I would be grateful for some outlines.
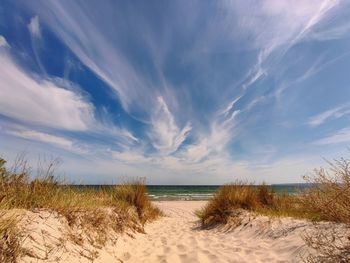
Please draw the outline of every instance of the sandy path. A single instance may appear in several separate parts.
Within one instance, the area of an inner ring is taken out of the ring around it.
[[[295,233],[291,235],[280,234],[269,231],[265,232],[260,228],[267,224],[263,222],[258,226],[248,226],[249,229],[237,228],[228,232],[221,229],[207,230],[202,230],[198,229],[198,221],[194,214],[195,210],[203,206],[206,202],[194,201],[172,201],[168,202],[157,202],[156,204],[164,211],[167,216],[151,224],[146,227],[146,234],[136,234],[135,239],[125,236],[118,240],[118,258],[124,262],[233,262],[299,262],[298,255],[303,246],[301,238]],[[272,227],[269,222],[269,229]]]

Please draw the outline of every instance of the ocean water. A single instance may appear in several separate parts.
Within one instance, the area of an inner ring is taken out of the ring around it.
[[[209,200],[221,185],[147,185],[147,192],[150,199],[155,201],[174,200]],[[270,186],[274,192],[278,194],[283,193],[296,194],[306,188],[310,187],[310,184],[275,184]],[[72,187],[85,188],[93,188],[98,189],[100,188],[107,189],[114,186],[106,185],[75,185]]]
[[[220,185],[148,185],[147,188],[149,196],[151,200],[160,200],[158,201],[167,200],[207,200],[211,198]],[[291,194],[296,194],[306,188],[311,186],[308,184],[275,184],[270,186],[276,194],[286,193]]]

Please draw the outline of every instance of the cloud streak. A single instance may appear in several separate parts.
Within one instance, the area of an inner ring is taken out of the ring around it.
[[[39,17],[37,16],[33,16],[35,17],[32,17],[28,25],[28,28],[30,32],[33,37],[37,37],[40,38],[41,36],[41,30],[39,21]]]
[[[318,140],[313,143],[313,144],[318,145],[327,145],[345,143],[350,142],[350,128],[344,128],[340,130],[339,130],[332,134],[324,138]]]
[[[0,36],[0,47],[9,47],[9,45],[6,40],[5,37],[4,38],[1,34]]]
[[[169,110],[167,105],[162,97],[158,97],[158,105],[152,117],[151,126],[152,124],[152,133],[149,135],[152,141],[153,146],[162,154],[169,154],[175,152],[184,141],[188,135],[192,128],[190,123],[188,123],[180,130],[176,124],[173,116]]]
[[[337,119],[342,117],[348,114],[350,114],[350,107],[347,105],[343,105],[326,111],[316,115],[316,116],[311,117],[308,122],[308,125],[312,126],[310,127],[315,127],[323,124],[327,121],[333,119]]]
[[[50,79],[38,80],[24,71],[24,70],[14,63],[12,59],[7,54],[2,52],[0,55],[0,62],[1,66],[0,75],[0,114],[23,121],[55,128],[71,130],[87,130],[89,126],[93,121],[93,113],[94,107],[80,95],[68,89],[69,86],[64,88],[59,86],[54,79]]]

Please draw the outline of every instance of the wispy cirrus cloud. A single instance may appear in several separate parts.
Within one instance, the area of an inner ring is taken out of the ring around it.
[[[69,81],[57,77],[53,78],[44,77],[28,72],[16,62],[6,50],[0,50],[0,61],[2,68],[0,71],[0,114],[22,124],[28,128],[15,129],[11,129],[5,132],[23,139],[39,141],[43,143],[47,143],[63,149],[67,151],[81,154],[85,154],[89,152],[94,152],[93,147],[88,150],[85,146],[83,148],[76,146],[80,143],[73,143],[70,139],[63,135],[58,135],[61,131],[78,132],[85,132],[95,134],[94,136],[99,136],[103,135],[115,136],[115,144],[124,147],[140,141],[129,130],[121,126],[117,126],[109,121],[107,117],[103,119],[96,119],[94,114],[95,108],[94,106],[83,93],[80,87]],[[52,133],[43,132],[39,130],[43,128],[45,130],[50,129]],[[108,116],[108,112],[103,112],[102,117]],[[12,121],[8,120],[8,124]]]
[[[9,45],[4,36],[0,35],[0,47],[9,47]]]
[[[350,128],[343,128],[321,139],[317,140],[312,143],[315,145],[328,145],[335,144],[346,143],[350,142]]]
[[[27,130],[24,129],[20,130],[13,130],[7,131],[7,133],[21,138],[37,141],[54,145],[62,148],[65,149],[71,150],[73,146],[73,142],[72,141],[67,139],[67,138],[57,136],[46,133],[40,132],[33,130]]]
[[[35,17],[32,17],[28,25],[28,28],[30,32],[33,37],[39,37],[37,38],[41,37],[41,30],[40,26],[39,17],[37,16],[33,16]]]
[[[252,167],[263,169],[266,177],[270,171],[275,177],[285,164],[292,174],[292,166],[305,167],[300,160],[288,162],[292,152],[301,150],[301,142],[318,149],[345,139],[346,130],[339,130],[349,110],[344,101],[348,93],[344,87],[348,82],[344,69],[348,68],[346,52],[348,42],[340,40],[346,37],[348,20],[344,1],[323,0],[295,1],[279,0],[217,1],[210,4],[195,0],[190,3],[174,2],[166,4],[158,3],[134,3],[119,1],[105,1],[101,3],[77,1],[28,1],[17,0],[25,13],[20,23],[16,21],[16,27],[24,29],[18,33],[28,37],[30,44],[24,44],[7,31],[9,39],[0,40],[2,48],[10,44],[17,48],[0,54],[0,113],[9,122],[21,123],[25,128],[11,132],[11,138],[50,145],[70,152],[84,144],[82,154],[107,167],[110,171],[138,175],[145,173],[155,174],[154,182],[187,178],[194,174],[212,183],[228,181],[230,175],[250,177],[255,171]],[[309,127],[316,127],[323,135],[335,129],[328,126],[332,119],[338,129],[331,135],[320,140]],[[337,73],[331,72],[332,65],[337,65]],[[327,85],[343,92],[333,92]],[[315,87],[320,87],[316,97]],[[330,98],[326,106],[324,98]]]
[[[83,8],[79,2],[64,1],[64,2],[40,1],[28,3],[29,7],[36,11],[45,24],[62,40],[81,61],[112,88],[118,95],[120,101],[126,110],[130,111],[134,111],[134,107],[144,110],[152,104],[152,96],[143,98],[143,94],[153,93],[146,81],[141,78],[113,43],[116,39],[113,35],[114,27],[113,23],[104,23],[102,28],[100,16],[96,9],[92,8],[87,10]],[[107,4],[100,6],[105,12],[109,12],[112,7]]]
[[[13,61],[7,54],[2,52],[0,55],[0,63],[2,66],[0,73],[0,114],[23,121],[60,129],[77,130],[87,130],[93,121],[93,113],[94,109],[93,105],[86,100],[83,96],[65,87],[60,87],[54,79],[37,79],[26,72]]]
[[[314,116],[309,119],[308,123],[311,127],[315,127],[321,125],[327,121],[333,119],[337,119],[349,114],[350,114],[350,106],[348,105],[341,105],[343,106],[336,107],[332,109],[327,110]]]
[[[152,141],[153,146],[162,154],[169,154],[175,152],[184,141],[188,135],[192,128],[190,123],[187,123],[184,127],[180,129],[176,124],[173,116],[169,110],[167,105],[162,97],[158,97],[158,104],[154,114],[152,114],[152,118],[151,122],[152,128],[151,132],[149,135]]]

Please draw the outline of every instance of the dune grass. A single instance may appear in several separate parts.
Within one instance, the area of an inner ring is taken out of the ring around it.
[[[250,185],[245,184],[240,182],[236,182],[236,183],[225,185],[219,188],[212,198],[208,202],[203,209],[196,212],[201,221],[203,227],[210,227],[216,224],[226,224],[233,211],[233,210],[241,208],[249,210],[255,209],[258,206],[257,193],[254,188]]]
[[[325,220],[344,224],[345,228],[341,233],[334,231],[330,233],[324,233],[321,229],[312,234],[305,234],[303,238],[308,246],[314,249],[317,253],[308,255],[305,259],[306,262],[316,263],[317,262],[350,262],[350,160],[342,158],[328,163],[330,168],[326,169],[322,168],[314,170],[313,174],[303,177],[306,181],[314,184],[314,187],[304,192],[302,201],[305,208],[312,213],[317,215],[316,220]]]
[[[6,216],[6,211],[12,211],[12,209],[20,209],[32,211],[41,209],[54,212],[66,218],[68,225],[72,228],[80,228],[79,234],[72,232],[71,237],[77,243],[82,242],[82,233],[88,235],[91,245],[102,246],[107,242],[108,233],[112,230],[119,232],[129,229],[134,231],[143,232],[143,227],[146,222],[153,220],[160,216],[161,212],[158,208],[154,207],[148,198],[144,180],[137,179],[107,188],[102,187],[97,189],[75,187],[64,183],[55,176],[55,168],[57,164],[55,160],[49,163],[45,169],[41,166],[39,175],[34,180],[30,178],[30,167],[22,157],[17,159],[14,166],[10,169],[5,168],[6,161],[0,158],[0,214],[0,262],[16,262],[16,257],[21,255],[19,237],[13,234],[16,230],[16,221]]]
[[[113,199],[114,200],[123,206],[131,206],[135,207],[138,216],[142,224],[146,223],[146,221],[155,219],[162,214],[160,209],[152,205],[147,195],[145,183],[143,179],[137,179],[139,180],[132,181],[115,187],[114,191],[112,191]]]
[[[313,173],[303,178],[312,186],[296,195],[280,194],[274,193],[271,188],[265,185],[256,186],[242,182],[237,182],[222,186],[218,190],[211,199],[197,214],[200,219],[203,228],[209,228],[219,224],[225,224],[234,220],[229,220],[237,215],[237,209],[245,209],[260,214],[271,216],[285,216],[309,219],[313,221],[329,221],[339,223],[343,223],[345,228],[343,233],[339,233],[335,231],[329,233],[320,228],[314,234],[305,234],[303,238],[307,245],[317,252],[307,255],[304,259],[305,262],[350,262],[350,161],[345,159],[340,159],[333,162],[329,162],[330,169],[315,169]]]
[[[245,182],[236,181],[236,182],[222,186],[218,190],[205,206],[200,210],[196,212],[201,221],[202,227],[206,228],[211,227],[217,224],[226,224],[229,219],[233,215],[235,210],[239,209],[243,209],[271,216],[289,216],[301,218],[310,218],[314,216],[302,209],[302,203],[299,196],[287,194],[287,193],[278,194],[274,193],[270,187],[265,184],[259,185],[248,184]]]
[[[16,225],[17,221],[15,217],[9,216],[3,212],[0,212],[0,262],[7,263],[12,263],[17,261],[22,255],[23,250],[21,249],[20,232]]]
[[[55,163],[53,162],[48,165],[46,172],[42,173],[33,180],[30,179],[30,170],[27,166],[26,162],[20,161],[20,169],[7,170],[5,167],[6,160],[0,159],[0,209],[8,209],[19,208],[31,210],[36,209],[49,209],[65,215],[65,210],[72,211],[81,211],[98,209],[104,207],[117,207],[120,209],[127,209],[134,208],[139,218],[145,221],[153,219],[160,215],[159,209],[153,207],[147,195],[145,181],[141,178],[125,182],[121,184],[106,188],[102,187],[98,188],[82,188],[71,186],[60,181],[54,174],[54,170]]]
[[[264,184],[260,185],[247,184],[246,182],[236,182],[222,186],[218,190],[204,208],[197,212],[204,228],[219,223],[226,223],[233,210],[240,208],[272,216],[286,216],[310,219],[314,221],[319,221],[326,220],[350,225],[350,161],[345,159],[333,161],[333,163],[329,162],[331,168],[327,169],[322,168],[314,170],[312,174],[304,177],[305,181],[309,183],[311,187],[294,195],[286,194],[288,193],[278,194],[274,193],[270,187]]]
[[[320,220],[325,220],[342,223],[350,225],[350,160],[344,159],[340,159],[333,162],[328,162],[331,168],[327,169],[322,168],[314,170],[313,174],[303,177],[307,182],[312,183],[314,187],[304,192],[303,204],[308,210],[313,212],[318,215]]]

